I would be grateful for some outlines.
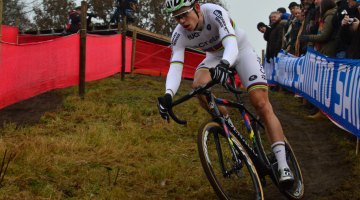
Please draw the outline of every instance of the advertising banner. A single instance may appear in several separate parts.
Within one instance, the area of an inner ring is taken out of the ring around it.
[[[302,96],[324,112],[334,121],[348,131],[360,138],[360,60],[342,59],[334,59],[326,57],[309,48],[307,54],[302,57],[297,57],[281,52],[273,63],[265,63],[265,67],[269,83],[276,83],[286,87]]]

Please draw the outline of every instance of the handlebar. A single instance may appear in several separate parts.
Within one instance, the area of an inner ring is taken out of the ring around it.
[[[203,92],[216,84],[217,84],[217,82],[213,80],[212,80],[205,85],[197,88],[173,102],[171,106],[168,110],[168,112],[171,118],[176,122],[180,124],[185,125],[187,124],[187,121],[179,119],[174,113],[172,108],[177,105],[182,103],[188,100],[198,94]]]
[[[197,88],[191,91],[187,94],[178,99],[172,103],[171,107],[168,109],[168,113],[173,120],[177,123],[182,125],[186,125],[188,121],[179,119],[174,113],[172,108],[175,106],[180,104],[188,100],[198,94],[203,92],[218,83],[217,81],[212,80],[205,85]],[[231,68],[232,73],[231,73],[230,77],[230,81],[226,83],[226,86],[223,86],[233,93],[237,94],[241,94],[245,92],[234,88],[235,82],[234,73],[235,75],[236,71],[234,68]]]
[[[235,80],[234,76],[236,73],[236,72],[235,68],[231,68],[232,73],[229,78],[230,79],[230,83],[227,83],[225,87],[230,91],[235,94],[243,94],[244,92],[244,91],[236,89],[234,86],[235,84]]]

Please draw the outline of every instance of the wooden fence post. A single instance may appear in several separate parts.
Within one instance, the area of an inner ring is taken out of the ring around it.
[[[86,38],[87,26],[86,22],[87,4],[85,0],[81,1],[81,20],[80,39],[80,60],[79,79],[79,95],[83,100],[85,93],[85,83],[86,77],[85,79],[86,67]]]
[[[131,63],[131,73],[135,72],[134,71],[135,56],[136,52],[136,46],[137,34],[137,30],[135,29],[133,30],[132,39],[132,48]]]
[[[2,23],[3,7],[3,0],[0,0],[0,62],[1,64],[2,56],[2,42],[1,44],[2,40]]]
[[[3,0],[0,0],[0,43],[2,40],[2,22],[3,8]]]
[[[127,26],[127,18],[125,14],[123,17],[122,15],[122,21],[123,25],[122,30],[122,62],[121,77],[122,82],[125,78],[126,60],[126,42]]]
[[[20,19],[18,16],[15,21],[15,25],[18,29],[19,31],[20,29]],[[17,45],[19,42],[19,34],[17,34],[16,43]]]

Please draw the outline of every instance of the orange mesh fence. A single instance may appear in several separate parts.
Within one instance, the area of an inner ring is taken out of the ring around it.
[[[121,72],[122,61],[121,34],[109,36],[91,35],[87,35],[86,58],[86,81],[91,81],[101,79],[119,72]],[[127,37],[126,40],[126,65],[125,72],[131,72],[131,63],[132,43],[132,39]]]
[[[63,36],[47,35],[49,36],[39,35],[31,35],[21,34],[23,35],[19,35],[18,43],[20,44],[29,43],[39,42],[51,40],[56,39],[61,37]]]
[[[0,65],[0,108],[2,108],[13,103],[23,100],[52,89],[65,87],[77,84],[78,82],[79,70],[79,35],[73,35],[52,41],[37,43],[33,43],[29,45],[1,44],[2,46]]]
[[[141,40],[136,40],[136,47],[135,64],[134,71],[135,73],[152,75],[155,76],[166,76],[169,68],[169,64],[171,54],[171,50],[170,46],[159,45]],[[192,79],[196,68],[201,62],[205,58],[205,54],[198,53],[189,51],[185,51],[185,60],[182,77]],[[240,80],[238,76],[235,76],[235,81],[239,87],[243,87]]]
[[[19,44],[1,43],[0,50],[0,109],[4,107],[47,91],[58,88],[62,88],[79,84],[80,41],[80,34],[74,34],[69,36],[59,38],[48,41],[38,42],[33,42],[38,40],[37,36],[33,39],[29,36],[27,41],[32,43]],[[121,71],[121,35],[103,36],[87,35],[86,62],[86,81],[101,79]],[[131,39],[127,38],[126,63],[126,72],[130,72],[132,43]]]
[[[2,27],[2,41],[8,43],[15,43],[16,45],[18,37],[18,33],[19,31],[17,27],[14,27],[5,25],[1,25]]]
[[[79,80],[80,44],[80,34],[75,34],[63,37],[55,36],[17,35],[18,31],[17,28],[4,26],[3,38],[5,38],[8,43],[1,43],[0,52],[0,109],[14,103],[53,89],[71,86],[78,84]],[[86,39],[86,81],[91,81],[101,79],[119,72],[121,72],[122,57],[121,46],[122,39],[120,34],[108,36],[91,35],[89,34]],[[161,45],[140,40],[137,40],[135,57],[134,70],[135,73],[159,76],[166,76],[168,71],[171,52],[170,46]],[[192,79],[196,68],[205,57],[205,54],[187,51],[185,53],[185,60],[182,77]],[[132,39],[128,37],[126,40],[126,72],[131,72]],[[18,39],[20,44],[16,44]]]
[[[159,45],[141,40],[136,40],[136,51],[134,69],[135,73],[152,75],[157,76],[166,76],[169,68],[169,62],[171,54],[171,50],[170,46]],[[196,68],[205,57],[205,55],[203,54],[186,51],[185,54],[185,61],[183,71],[183,75],[182,73],[183,78],[193,78],[194,72]]]

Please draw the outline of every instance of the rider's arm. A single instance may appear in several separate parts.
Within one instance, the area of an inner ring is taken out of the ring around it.
[[[221,59],[227,60],[230,64],[231,67],[234,64],[238,54],[238,47],[237,43],[236,38],[235,36],[225,36],[227,37],[223,38],[222,43],[224,47],[224,51],[223,58]]]
[[[170,68],[169,71],[167,75],[166,84],[166,93],[168,93],[172,96],[174,96],[180,86],[182,74],[183,66],[183,62],[173,62],[170,64]]]
[[[166,84],[166,93],[168,93],[172,96],[174,96],[180,86],[181,80],[184,61],[184,57],[185,49],[184,43],[182,40],[181,34],[180,34],[175,31],[172,37],[172,56],[170,62],[170,67],[169,71],[167,75]]]
[[[220,36],[221,39],[222,37],[222,44],[224,48],[224,51],[222,59],[223,59],[227,60],[230,64],[230,66],[234,64],[236,60],[238,53],[238,48],[237,41],[234,28],[231,20],[229,16],[227,11],[221,7],[218,7],[219,10],[214,10],[213,14],[215,18],[213,18],[214,22],[214,23],[218,28]]]

